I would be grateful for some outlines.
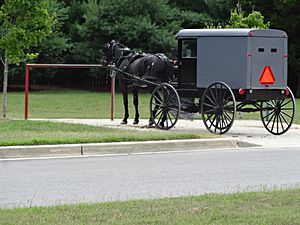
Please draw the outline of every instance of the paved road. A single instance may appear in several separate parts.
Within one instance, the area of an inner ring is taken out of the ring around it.
[[[258,190],[275,187],[281,187],[300,186],[300,147],[295,148],[277,149],[256,149],[205,151],[195,152],[135,155],[60,159],[50,159],[7,161],[0,161],[0,207],[26,207],[40,205],[50,205],[67,203],[90,202],[98,202],[103,201],[163,197],[172,196],[195,195],[212,192],[222,193],[227,192]]]

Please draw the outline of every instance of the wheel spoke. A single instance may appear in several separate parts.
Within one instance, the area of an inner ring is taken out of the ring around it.
[[[155,113],[155,115],[153,115],[155,120],[163,111],[162,109],[158,109]]]
[[[292,119],[293,117],[289,115],[283,111],[280,112],[282,113],[288,117]]]
[[[231,95],[228,95],[224,101],[225,105],[226,104],[229,102],[232,97]]]
[[[225,91],[223,94],[221,99],[224,99],[228,91],[226,88]]]
[[[277,135],[279,132],[279,119],[278,121],[279,116],[277,114],[276,119],[277,123],[276,121],[277,128]]]
[[[288,123],[283,115],[281,115],[281,112],[279,115],[289,127],[290,123]]]
[[[215,132],[214,132],[215,134],[218,127],[220,120],[220,115],[218,113],[216,121]]]
[[[159,118],[157,124],[159,124],[160,126],[162,118],[164,114],[163,111]]]
[[[263,117],[262,118],[263,120],[269,116],[275,113],[275,111],[270,112],[272,113],[265,113],[267,114]]]
[[[155,95],[154,94],[154,99],[160,103],[162,104],[162,100],[160,99]]]
[[[224,115],[225,114],[221,114],[222,128],[226,129],[224,128],[226,128],[228,124],[227,125],[227,121]]]
[[[229,121],[230,121],[234,118],[232,117],[229,115],[228,114],[228,113],[224,111],[224,115],[228,120]]]
[[[162,91],[158,91],[158,95],[161,100],[162,103],[164,103],[164,99],[163,90]]]
[[[234,114],[234,110],[224,109],[224,112],[231,113],[229,114]]]
[[[276,107],[277,103],[277,101],[275,100],[271,100],[273,108],[274,107]]]
[[[224,128],[225,130],[228,125],[227,119],[226,119],[224,114],[221,114],[222,126],[223,130]]]
[[[293,109],[295,108],[281,108],[282,112],[283,110],[286,111],[295,110]]]
[[[173,121],[169,113],[167,113],[167,115],[171,123],[172,125],[173,123]]]
[[[274,113],[271,117],[266,125],[267,128],[269,124],[273,118],[276,114]]]
[[[154,106],[158,106],[156,107],[162,108],[164,106],[161,104],[157,104],[159,103],[152,102],[153,107]]]
[[[165,107],[170,111],[174,111],[178,112],[178,109],[177,108],[169,107]]]
[[[272,126],[271,131],[273,131],[276,119],[277,115],[275,114],[273,121],[273,122]]]
[[[205,111],[202,113],[207,114],[212,113],[216,110],[214,109],[210,109]]]
[[[211,108],[215,108],[215,106],[204,102],[203,105],[205,105],[211,107]]]
[[[283,132],[285,130],[283,124],[280,113],[278,116],[279,118],[282,130]]]
[[[211,87],[209,90],[214,101],[214,102],[211,103],[217,104],[217,101],[213,93]],[[207,94],[206,98],[207,97],[211,100]]]
[[[210,129],[214,122],[216,118],[216,115],[214,113],[213,116],[214,116],[212,122],[209,118],[209,120],[211,123],[209,129]]]
[[[209,119],[210,122],[210,118],[215,114],[207,114],[206,119],[204,118],[204,120],[206,123]],[[205,115],[203,116],[205,117]]]
[[[166,122],[167,127],[169,127],[168,119],[167,116],[167,112],[164,117],[166,117],[164,119]]]
[[[290,103],[294,101],[291,99],[285,103],[281,105],[281,108]],[[282,103],[283,103],[283,102],[282,101]]]

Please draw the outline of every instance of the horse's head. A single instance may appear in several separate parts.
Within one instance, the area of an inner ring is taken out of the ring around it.
[[[116,63],[120,58],[121,57],[130,53],[130,49],[122,44],[114,40],[113,39],[110,43],[106,43],[104,46],[105,56],[106,54],[106,61],[110,63]]]

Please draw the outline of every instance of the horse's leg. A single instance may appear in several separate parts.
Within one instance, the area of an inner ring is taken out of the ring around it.
[[[124,87],[121,87],[123,96],[124,112],[124,117],[121,123],[122,124],[127,124],[127,120],[129,116],[128,107],[128,89],[125,85],[121,85]]]
[[[133,95],[133,102],[135,109],[135,118],[133,124],[138,124],[139,122],[139,118],[138,103],[139,105],[138,98],[138,88],[136,87],[134,87],[132,91]]]

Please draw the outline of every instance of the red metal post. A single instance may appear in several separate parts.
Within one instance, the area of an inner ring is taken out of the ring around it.
[[[28,120],[28,99],[29,83],[29,76],[30,66],[26,64],[25,79],[25,120]]]
[[[115,120],[114,119],[114,104],[115,88],[115,76],[112,76],[111,81],[111,121]]]
[[[28,101],[29,83],[29,78],[30,68],[104,68],[105,66],[98,64],[26,64],[25,73],[25,120],[29,119],[28,118]],[[113,78],[112,81],[112,87],[113,93],[111,103],[112,101],[112,105],[114,101],[115,79],[115,78]],[[113,121],[114,118],[114,108],[112,108],[112,112],[111,117]]]

